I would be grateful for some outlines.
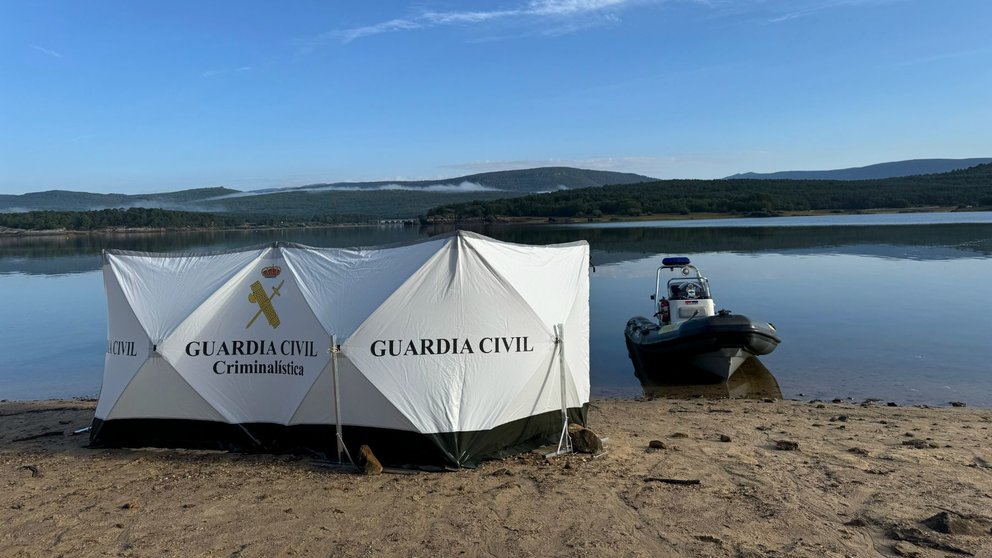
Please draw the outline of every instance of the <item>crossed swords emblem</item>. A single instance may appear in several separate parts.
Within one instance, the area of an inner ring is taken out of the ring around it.
[[[273,329],[278,328],[281,322],[279,317],[272,304],[272,300],[276,297],[280,296],[280,288],[284,285],[284,279],[279,285],[272,287],[272,294],[267,294],[260,281],[256,281],[251,284],[251,293],[248,297],[249,302],[259,305],[259,309],[247,324],[246,329],[250,328],[260,315],[264,314],[267,321]]]

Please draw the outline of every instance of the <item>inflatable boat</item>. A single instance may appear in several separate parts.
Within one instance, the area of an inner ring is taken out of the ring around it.
[[[685,375],[690,370],[699,374],[698,381],[725,382],[749,357],[770,354],[781,342],[772,323],[755,321],[727,310],[716,311],[707,280],[687,257],[665,258],[657,271],[655,294],[650,296],[656,306],[655,321],[639,315],[627,321],[625,332],[627,348],[637,376],[643,380],[661,376]],[[662,285],[662,273],[667,272],[681,272]]]

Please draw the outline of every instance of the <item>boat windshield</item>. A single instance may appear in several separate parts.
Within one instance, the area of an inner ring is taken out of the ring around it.
[[[668,295],[671,300],[683,300],[706,299],[711,298],[707,282],[701,278],[681,278],[668,281]]]

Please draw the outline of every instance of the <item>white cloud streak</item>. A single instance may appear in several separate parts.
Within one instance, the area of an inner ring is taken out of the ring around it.
[[[53,50],[34,44],[30,44],[29,47],[48,55],[57,58],[63,58],[63,54]]]
[[[422,29],[440,26],[471,25],[504,20],[536,21],[549,20],[556,26],[544,34],[559,35],[601,25],[620,22],[616,12],[632,4],[646,2],[651,0],[532,0],[526,4],[513,8],[483,11],[425,11],[411,17],[394,19],[371,25],[331,31],[304,42],[301,51],[307,54],[330,40],[337,40],[345,44],[358,39],[384,33]],[[592,17],[583,22],[569,21],[584,17]]]
[[[369,187],[351,186],[339,186],[331,185],[304,189],[308,192],[341,191],[417,191],[437,193],[462,193],[496,191],[500,191],[499,189],[486,186],[482,184],[466,181],[457,184],[449,183],[445,183],[433,184],[425,186],[415,186],[400,184],[388,184]]]
[[[216,69],[203,71],[200,75],[204,78],[208,78],[220,75],[234,73],[240,73],[247,72],[252,70],[252,66],[243,66],[236,68]]]
[[[395,183],[389,184],[381,184],[373,186],[327,184],[329,185],[282,188],[274,188],[234,193],[202,200],[200,203],[214,202],[229,199],[286,193],[294,193],[298,192],[313,193],[356,191],[372,192],[377,191],[415,191],[447,194],[485,192],[494,192],[502,190],[478,183],[466,181],[458,183],[445,183],[441,182],[424,186],[415,186]]]

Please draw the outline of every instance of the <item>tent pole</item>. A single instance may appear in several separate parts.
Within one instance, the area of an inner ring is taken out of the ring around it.
[[[564,353],[563,324],[557,324],[555,328],[558,353],[559,358],[560,378],[561,411],[562,417],[562,429],[557,453],[572,453],[572,445],[568,430],[567,398],[566,379],[566,370]]]
[[[346,455],[349,461],[354,463],[343,441],[343,429],[341,420],[337,356],[340,351],[340,349],[336,342],[336,335],[331,335],[331,367],[335,406],[335,419],[336,441],[338,464],[342,464],[342,452]]]

